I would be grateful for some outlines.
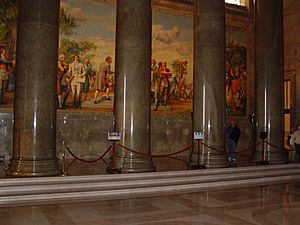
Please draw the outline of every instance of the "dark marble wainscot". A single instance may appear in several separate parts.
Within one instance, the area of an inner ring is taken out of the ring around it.
[[[13,116],[12,109],[1,109],[0,116],[0,156],[5,158],[5,160],[7,160],[11,157],[12,153],[13,143]]]
[[[87,159],[95,158],[104,153],[111,144],[107,139],[107,132],[113,131],[113,112],[82,112],[58,111],[57,116],[57,154],[60,159],[62,157],[60,152],[63,148],[62,141],[66,141],[67,145],[73,153],[80,157]],[[151,120],[151,145],[152,153],[159,154],[171,153],[185,148],[191,145],[192,127],[192,121],[189,113],[170,114],[152,113]],[[4,156],[7,161],[12,155],[13,130],[13,114],[12,110],[7,110],[1,109],[0,116],[0,155]],[[237,121],[242,133],[237,149],[244,150],[251,144],[251,126],[246,117],[231,117],[226,119],[228,121],[233,118]],[[184,152],[178,156],[188,158],[189,151]],[[66,159],[72,159],[71,155],[66,152]]]

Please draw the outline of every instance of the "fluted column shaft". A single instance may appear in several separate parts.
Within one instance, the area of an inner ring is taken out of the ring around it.
[[[56,155],[56,83],[57,64],[60,0],[54,0],[49,1],[41,0],[27,0],[25,1],[19,1],[17,47],[17,75],[14,106],[13,152],[8,171],[8,175],[15,176],[41,176],[56,175],[59,173]]]
[[[120,143],[129,148],[144,153],[150,153],[150,83],[151,61],[151,29],[152,19],[151,0],[117,0],[116,51],[116,74],[115,111],[115,129],[121,132],[122,136]],[[123,172],[145,172],[154,170],[152,160],[150,157],[138,155],[127,151],[121,148],[117,148],[116,155],[116,162],[117,168],[121,168]]]
[[[225,135],[224,131],[225,115],[225,26],[225,5],[223,0],[196,0],[194,3],[194,88],[193,111],[193,131],[199,132],[203,132],[204,136],[204,142],[207,147],[201,144],[201,150],[200,163],[207,167],[222,167],[227,165],[224,154],[214,150],[215,149],[222,151],[225,149]],[[194,165],[198,163],[197,144],[194,145],[190,164]]]
[[[284,112],[283,109],[283,4],[282,0],[256,0],[255,5],[255,23],[256,37],[255,41],[256,47],[255,69],[256,95],[256,116],[257,120],[256,127],[256,134],[257,140],[259,140],[261,132],[267,132],[267,137],[266,141],[270,143],[275,147],[265,144],[265,154],[263,160],[268,161],[271,163],[280,163],[287,162],[283,152],[283,138],[284,134],[283,119]],[[262,146],[258,145],[253,156],[253,161],[262,161]]]

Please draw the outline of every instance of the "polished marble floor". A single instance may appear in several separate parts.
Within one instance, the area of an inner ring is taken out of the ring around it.
[[[83,203],[14,207],[4,207],[0,208],[0,225],[261,225],[300,225],[300,183],[291,183],[261,187],[194,193],[147,198],[119,200],[102,201]]]

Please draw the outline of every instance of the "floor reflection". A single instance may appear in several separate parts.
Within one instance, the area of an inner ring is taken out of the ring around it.
[[[298,225],[300,220],[300,183],[285,184],[237,189],[183,194],[133,199],[101,201],[90,202],[86,203],[60,204],[0,208],[0,224],[5,225],[119,225],[202,225]]]

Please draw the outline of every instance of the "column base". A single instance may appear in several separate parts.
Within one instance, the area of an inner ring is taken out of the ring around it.
[[[228,162],[225,155],[221,154],[217,154],[209,152],[203,155],[201,154],[199,163],[201,167],[210,168],[223,168],[228,167]],[[198,166],[198,154],[196,153],[192,153],[190,159],[189,166],[192,168],[196,168],[194,167]]]
[[[12,177],[35,177],[50,176],[54,176],[59,175],[60,172],[57,159],[49,160],[34,160],[14,159],[10,159],[10,163],[9,167],[6,172],[7,176]]]
[[[121,173],[132,173],[151,172],[155,172],[156,169],[155,168],[153,165],[152,159],[147,157],[120,157],[122,158],[117,157],[116,160],[116,169],[122,170],[121,171]]]

